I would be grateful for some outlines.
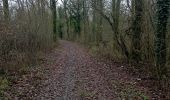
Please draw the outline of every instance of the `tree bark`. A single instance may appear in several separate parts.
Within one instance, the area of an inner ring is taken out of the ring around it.
[[[102,40],[102,34],[103,28],[102,30],[103,26],[102,23],[103,25],[103,17],[99,14],[102,13],[103,13],[103,0],[93,0],[93,29],[94,39],[97,46],[99,45]],[[96,12],[98,11],[101,13]]]
[[[132,55],[132,60],[138,62],[141,60],[141,42],[142,28],[142,22],[143,8],[143,0],[135,0],[134,2],[135,6],[134,4],[135,8],[135,12],[133,13],[135,13],[134,17],[133,26],[132,24],[133,29],[132,44],[132,53],[131,57]]]
[[[156,64],[156,65],[158,69],[159,74],[160,78],[164,73],[166,76],[167,72],[167,69],[165,65],[166,65],[166,49],[167,51],[166,42],[166,35],[167,29],[166,27],[168,23],[169,14],[170,2],[169,0],[157,0],[157,29],[155,43],[156,47],[155,48]]]
[[[97,34],[96,39],[97,39],[96,42],[97,40],[97,45],[99,45],[100,41],[101,43],[103,39],[102,39],[103,25],[102,26],[103,22],[103,18],[98,12],[97,15],[97,32],[96,36]],[[97,0],[97,1],[98,10],[99,8],[102,13],[103,11],[103,0]]]
[[[52,16],[53,22],[53,39],[55,43],[57,40],[57,28],[56,30],[57,26],[57,16],[56,5],[56,1],[55,0],[51,0],[51,6],[52,14],[53,18]]]
[[[7,22],[10,20],[9,15],[9,9],[8,0],[3,0],[3,5],[4,17],[5,22],[9,23]]]

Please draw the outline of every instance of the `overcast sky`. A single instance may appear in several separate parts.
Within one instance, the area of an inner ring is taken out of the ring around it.
[[[58,2],[58,4],[62,4],[61,0],[58,0],[57,4]],[[0,4],[2,7],[3,3],[2,5],[2,0],[0,0]],[[11,1],[13,0],[8,0]]]
[[[61,0],[58,0],[57,4],[59,5],[62,4]],[[126,0],[122,0],[124,1],[121,3],[126,4]],[[0,4],[2,7],[2,0],[0,0]],[[11,1],[13,0],[8,0]],[[9,6],[11,3],[10,1],[10,3]],[[12,4],[13,4],[13,3],[12,2]]]
[[[62,3],[61,0],[58,0],[58,3],[61,4]]]

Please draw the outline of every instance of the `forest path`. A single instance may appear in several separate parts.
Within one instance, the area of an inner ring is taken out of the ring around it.
[[[48,70],[49,70],[48,79],[45,83],[46,83],[46,88],[43,89],[39,97],[44,100],[50,99],[61,100],[80,100],[88,99],[107,100],[112,100],[116,96],[114,92],[113,86],[107,82],[107,78],[104,78],[106,77],[99,72],[102,71],[102,67],[106,66],[106,64],[97,62],[97,60],[93,59],[87,52],[85,49],[78,45],[74,43],[66,41],[60,41],[60,49],[56,49],[50,56],[49,54],[48,60],[50,60],[50,65],[46,65],[50,67]],[[108,72],[104,72],[103,74],[109,74]]]
[[[138,80],[134,77],[128,74],[123,65],[115,63],[112,61],[99,59],[89,54],[88,50],[75,43],[67,41],[61,40],[58,47],[45,56],[44,63],[39,67],[42,72],[41,74],[40,71],[30,71],[33,73],[29,75],[24,75],[22,79],[19,79],[19,81],[13,85],[13,86],[10,90],[11,93],[7,94],[10,100],[123,100],[127,99],[138,100],[144,100],[146,94],[148,95],[150,92],[145,87],[138,84],[140,80]]]
[[[139,96],[138,91],[133,89],[134,83],[135,85],[134,79],[130,78],[125,72],[121,71],[121,66],[118,67],[112,63],[109,64],[98,60],[94,57],[90,56],[87,51],[87,50],[75,43],[70,42],[66,41],[60,41],[60,49],[57,49],[47,57],[47,61],[51,62],[47,65],[49,74],[48,74],[46,82],[43,82],[46,84],[40,94],[36,99],[47,100],[101,100],[117,100],[121,98],[135,98]]]

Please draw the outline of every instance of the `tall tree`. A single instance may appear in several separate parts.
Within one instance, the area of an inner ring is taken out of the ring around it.
[[[82,2],[83,1],[77,0],[76,3],[77,4],[76,11],[77,12],[76,15],[76,27],[77,25],[76,31],[79,37],[81,34],[81,18],[82,20],[81,16],[82,18],[81,14]]]
[[[5,21],[8,22],[10,18],[9,17],[9,7],[8,0],[3,0],[3,4],[4,16]]]
[[[74,30],[76,34],[74,34],[74,36],[79,38],[81,36],[81,32],[82,28],[81,29],[82,15],[82,5],[83,7],[82,3],[83,4],[81,0],[69,0],[68,4],[69,8],[70,12],[69,10],[70,18],[70,19],[74,27]]]
[[[96,18],[97,14],[96,16],[97,10],[95,10],[99,8],[97,8],[97,2],[96,4],[97,1],[96,0],[92,0],[92,3],[93,7],[92,5],[93,9],[93,17],[92,26],[93,24],[92,29],[92,38],[94,41],[93,42],[97,41],[96,40],[96,32],[97,28],[96,30],[96,25],[97,19]],[[101,10],[99,10],[99,11],[100,11]]]
[[[162,75],[167,73],[167,68],[165,67],[166,61],[166,48],[167,50],[166,43],[166,34],[167,28],[166,28],[168,21],[169,15],[170,1],[168,0],[157,0],[157,29],[155,42],[156,46],[155,49],[156,61],[156,65],[158,69],[159,75],[159,76],[163,76]]]
[[[112,26],[112,30],[114,31],[113,37],[114,35],[114,40],[116,40],[117,44],[121,49],[122,53],[127,57],[129,57],[129,52],[126,45],[124,40],[121,34],[120,33],[119,25],[120,19],[119,21],[120,11],[120,7],[122,0],[112,0],[112,18],[113,22],[109,24]]]
[[[117,46],[126,57],[129,57],[129,52],[124,40],[119,31],[119,23],[120,19],[119,21],[120,9],[120,5],[122,1],[123,0],[112,0],[112,9],[111,14],[108,15],[103,12],[99,9],[97,8],[93,5],[93,6],[98,12],[98,14],[99,12],[104,19],[105,17],[105,20],[107,20],[109,24],[110,25],[113,32],[113,41],[115,41]]]
[[[103,17],[99,14],[102,13],[103,13],[103,0],[92,0],[93,6],[93,29],[94,39],[96,43],[96,45],[100,45],[99,44],[102,40],[102,29],[103,25],[102,27],[103,20]],[[97,12],[100,11],[100,13]]]
[[[59,36],[62,40],[63,36],[63,30],[62,30],[64,23],[63,25],[64,12],[63,14],[64,10],[62,7],[59,7],[58,10],[58,18],[59,16],[58,24],[59,22],[58,28]]]
[[[96,39],[97,42],[97,46],[102,40],[102,33],[103,29],[102,31],[103,25],[102,27],[103,22],[103,18],[98,12],[97,14],[97,32],[96,37],[97,41]],[[101,12],[103,12],[103,0],[97,0],[97,5]]]
[[[132,60],[139,62],[141,59],[141,52],[140,54],[141,50],[141,42],[142,28],[142,22],[143,8],[144,7],[143,4],[143,0],[135,0],[134,3],[135,9],[133,23],[132,27],[133,29],[132,44]]]
[[[57,26],[57,16],[56,5],[56,1],[54,0],[50,0],[51,4],[51,7],[53,19],[53,39],[56,43],[57,39],[57,28],[56,30]]]
[[[82,23],[83,27],[82,26],[83,30],[83,37],[82,38],[84,43],[87,44],[85,43],[89,42],[90,39],[89,34],[91,32],[88,32],[89,24],[89,14],[88,16],[89,8],[89,1],[87,0],[83,0],[82,9],[83,7],[83,16],[82,14],[83,25]]]
[[[64,15],[65,19],[66,29],[67,39],[70,39],[70,34],[69,36],[70,32],[70,27],[69,22],[70,22],[68,14],[68,10],[67,12],[68,8],[68,0],[61,0],[64,8]]]

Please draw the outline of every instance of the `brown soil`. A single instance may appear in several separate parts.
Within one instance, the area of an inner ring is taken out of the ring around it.
[[[139,100],[152,99],[157,100],[158,96],[149,88],[142,84],[141,85],[142,80],[129,74],[129,72],[125,70],[126,65],[120,64],[114,62],[102,60],[97,58],[90,55],[87,50],[75,43],[70,42],[66,41],[60,41],[60,46],[56,49],[46,56],[46,59],[44,59],[44,63],[39,67],[40,69],[36,71],[33,71],[31,75],[24,75],[20,80],[13,84],[9,92],[5,93],[7,98],[13,100],[130,100]]]

